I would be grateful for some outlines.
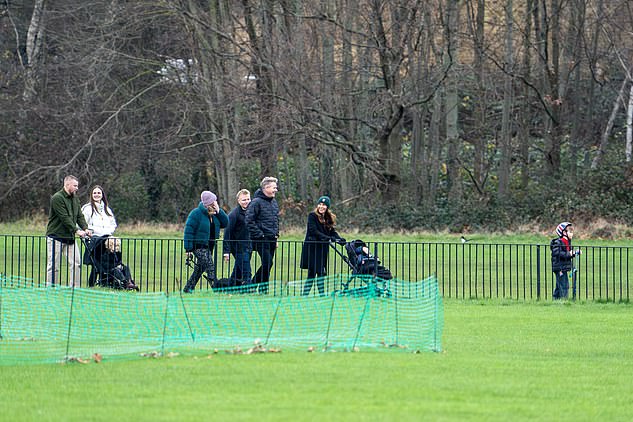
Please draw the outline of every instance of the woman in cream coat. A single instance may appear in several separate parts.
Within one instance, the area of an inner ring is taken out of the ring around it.
[[[114,232],[117,226],[116,220],[112,211],[108,204],[106,195],[102,187],[96,184],[91,191],[90,202],[89,202],[82,206],[82,212],[89,227],[92,231],[94,236],[99,236],[112,235]]]
[[[117,226],[116,220],[114,214],[109,206],[105,192],[101,186],[95,185],[91,191],[89,202],[82,206],[81,210],[87,223],[89,228],[95,237],[107,236],[111,236],[114,232]],[[92,267],[89,277],[88,284],[90,288],[95,285],[97,276],[96,271]],[[91,265],[90,259],[84,254],[84,264]]]

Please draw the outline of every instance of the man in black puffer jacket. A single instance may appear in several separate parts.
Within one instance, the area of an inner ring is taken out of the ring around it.
[[[574,256],[581,254],[581,250],[573,250],[572,246],[573,230],[572,222],[563,222],[557,226],[556,231],[558,238],[552,240],[550,244],[552,265],[552,270],[555,274],[556,280],[556,286],[553,295],[553,299],[566,299],[568,296],[569,283],[568,276],[568,272],[573,270],[572,260]]]
[[[254,194],[253,199],[249,205],[246,212],[246,222],[252,243],[253,250],[257,252],[261,260],[261,264],[254,276],[252,282],[259,287],[259,292],[267,295],[270,273],[279,235],[279,208],[275,196],[278,190],[277,185],[277,179],[273,177],[265,177],[260,184],[260,188]]]

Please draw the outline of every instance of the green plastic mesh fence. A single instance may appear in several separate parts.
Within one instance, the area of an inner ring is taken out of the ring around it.
[[[443,305],[436,278],[413,282],[398,280],[381,281],[365,278],[360,288],[338,290],[327,296],[269,296],[238,289],[226,289],[222,291],[204,291],[186,295],[157,293],[143,294],[102,289],[75,289],[64,287],[38,288],[14,288],[4,281],[0,284],[0,364],[41,363],[97,359],[128,359],[172,353],[208,353],[251,349],[255,347],[272,350],[343,351],[375,350],[440,351],[443,322]],[[334,281],[344,287],[349,275],[336,275]]]

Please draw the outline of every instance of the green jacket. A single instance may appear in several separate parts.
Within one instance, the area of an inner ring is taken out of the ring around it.
[[[46,235],[54,238],[73,240],[78,226],[85,231],[88,227],[83,215],[78,197],[75,195],[69,196],[63,188],[51,196],[50,204],[49,219],[46,231]]]
[[[187,252],[191,252],[200,247],[208,245],[211,249],[214,241],[219,238],[220,230],[228,225],[228,215],[220,208],[218,213],[212,216],[214,228],[214,233],[211,233],[211,225],[207,208],[200,202],[198,206],[191,211],[186,221],[184,232],[184,247]]]

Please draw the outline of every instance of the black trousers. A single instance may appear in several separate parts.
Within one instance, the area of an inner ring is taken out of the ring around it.
[[[97,279],[97,272],[91,264],[90,266],[90,272],[88,282],[88,286],[90,287],[94,287],[96,283]]]
[[[214,283],[216,276],[216,270],[213,258],[213,250],[206,248],[195,249],[193,253],[196,258],[194,269],[185,286],[182,292],[188,293],[192,292],[196,286],[203,273],[206,271],[208,282]]]
[[[260,294],[267,294],[269,289],[269,279],[277,244],[276,240],[264,240],[260,241],[253,241],[253,249],[259,256],[261,260],[260,266],[257,270],[253,278],[253,284],[257,286]]]
[[[313,269],[309,269],[307,278],[304,283],[303,288],[302,295],[307,296],[310,292],[316,278],[316,282],[319,295],[324,295],[324,277],[327,275],[324,267],[320,273]]]

